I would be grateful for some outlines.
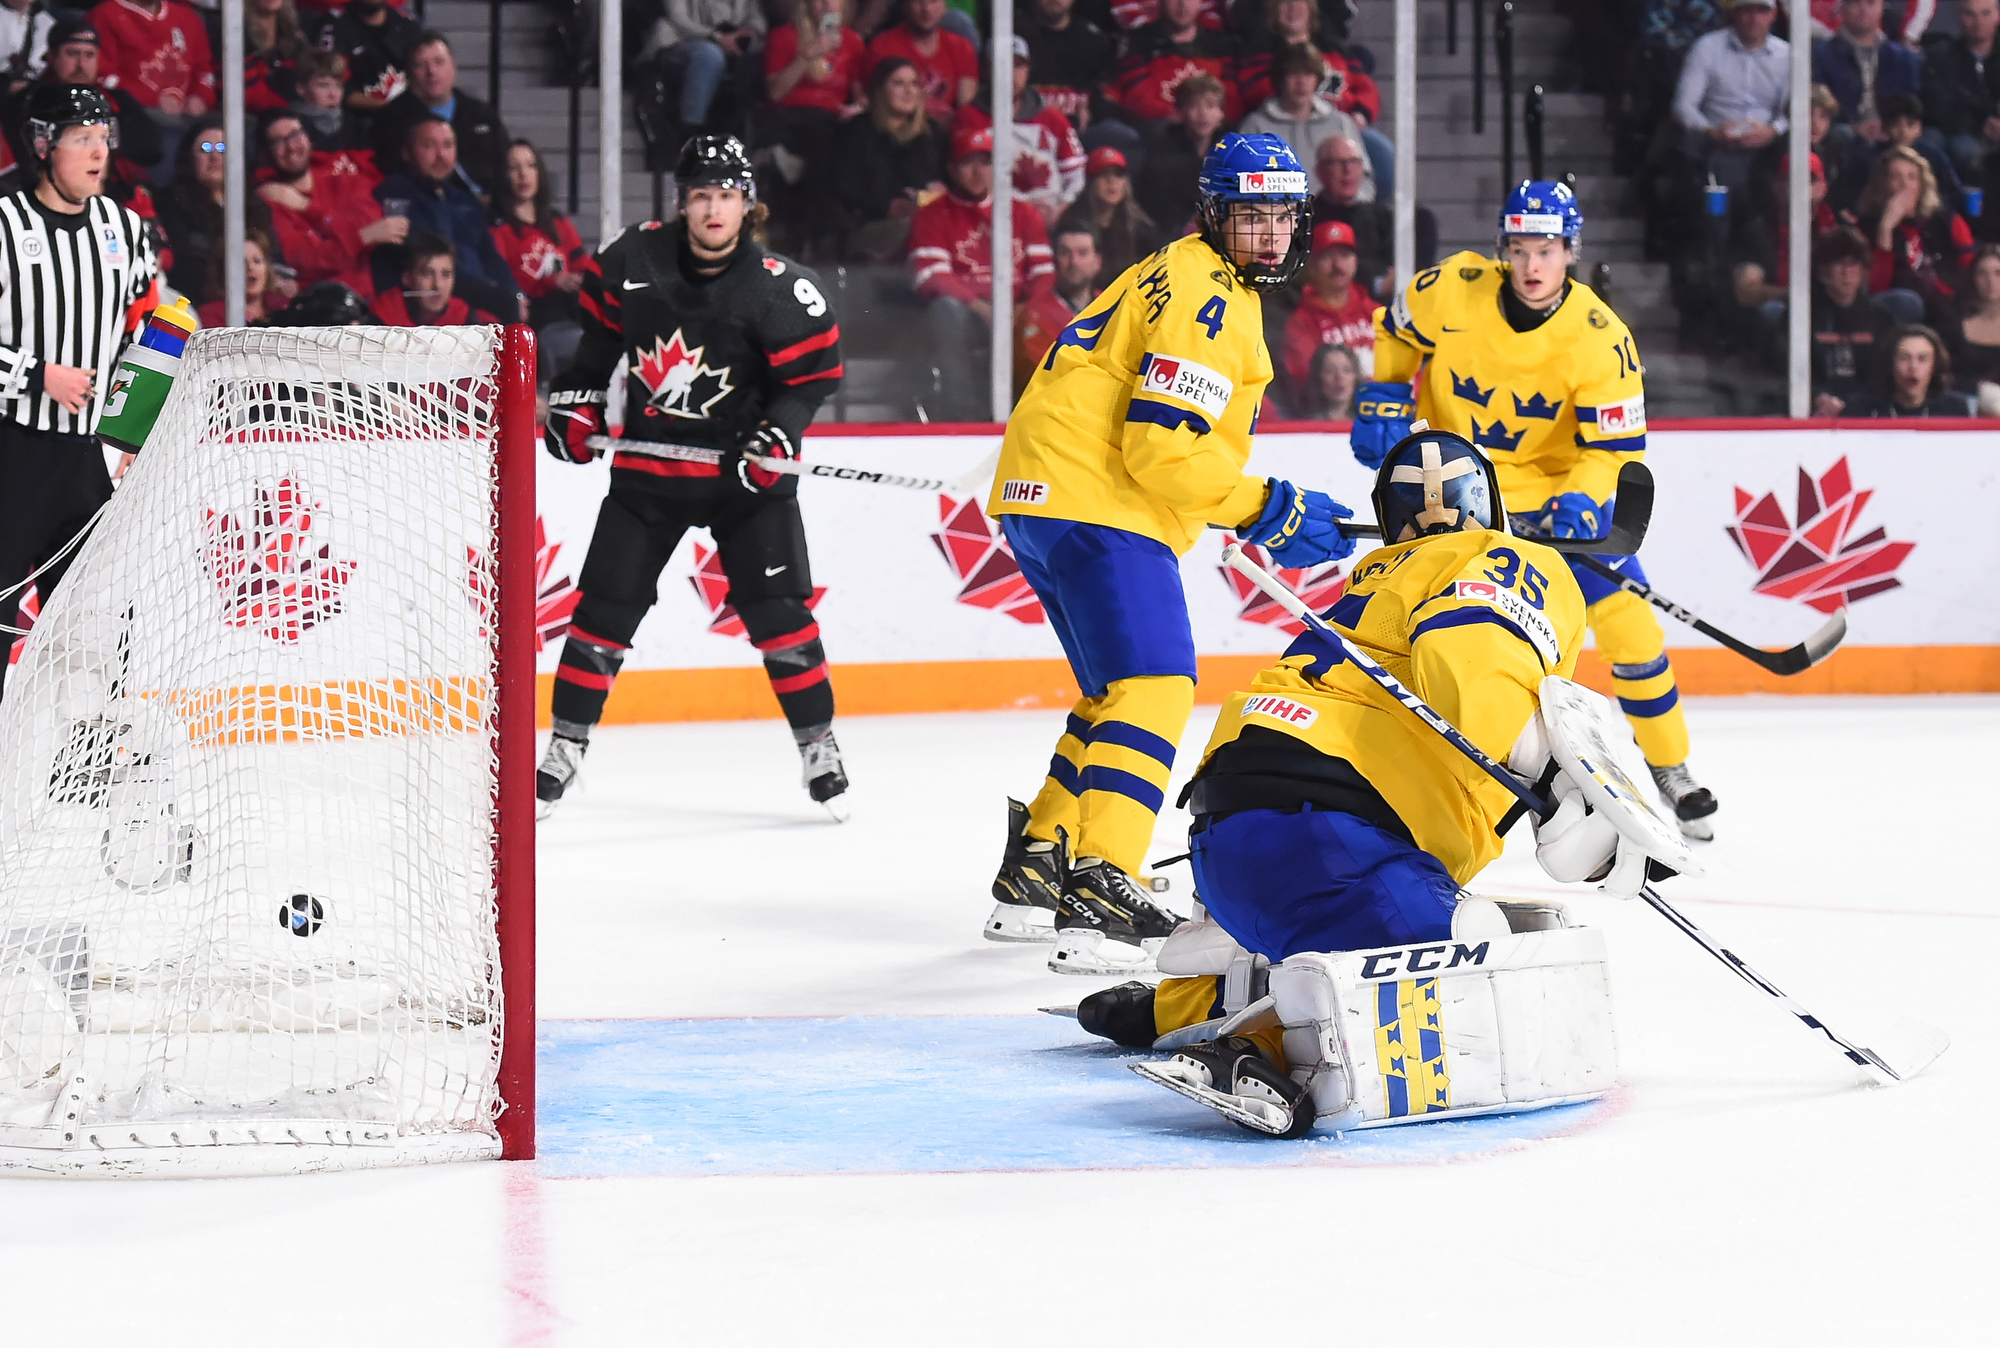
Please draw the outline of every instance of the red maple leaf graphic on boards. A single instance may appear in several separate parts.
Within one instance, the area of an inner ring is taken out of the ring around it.
[[[694,546],[696,570],[689,580],[711,617],[708,631],[721,636],[747,636],[746,628],[736,610],[727,601],[729,581],[722,567],[718,551],[696,542]],[[805,604],[809,610],[815,609],[827,590],[825,586],[815,586]]]
[[[1891,542],[1882,526],[1849,539],[1873,491],[1854,491],[1847,460],[1844,456],[1816,481],[1801,467],[1798,478],[1796,523],[1788,519],[1774,492],[1755,498],[1740,486],[1734,490],[1736,522],[1724,530],[1759,573],[1752,591],[1772,597],[1797,600],[1822,613],[1832,613],[1864,598],[1901,586],[1894,573],[1914,548],[1915,542]]]
[[[986,516],[976,499],[939,495],[940,528],[930,536],[962,585],[956,599],[960,603],[1000,612],[1026,625],[1046,623],[1046,615],[996,523]]]
[[[18,605],[16,621],[11,625],[20,629],[25,634],[16,637],[11,643],[8,664],[13,665],[18,664],[24,650],[27,637],[25,633],[32,630],[39,615],[40,607],[39,593],[31,582],[25,589]]]
[[[314,512],[324,504],[310,501],[306,487],[285,476],[273,488],[260,483],[256,489],[257,505],[243,517],[207,511],[206,564],[224,600],[223,621],[231,626],[252,629],[281,644],[296,644],[309,629],[343,612],[343,591],[351,583],[358,561],[333,559],[330,544],[313,545]]]
[[[1290,568],[1274,567],[1264,549],[1245,543],[1242,548],[1247,557],[1285,583],[1316,613],[1330,606],[1344,593],[1345,578],[1336,562],[1309,568]],[[1244,575],[1225,565],[1219,569],[1242,605],[1239,615],[1240,620],[1272,626],[1290,635],[1298,635],[1305,626],[1261,591]],[[1225,535],[1225,544],[1236,541],[1233,536]]]
[[[571,577],[564,575],[551,577],[562,544],[548,542],[543,517],[536,515],[536,649],[538,653],[567,631],[572,615],[582,596]],[[490,635],[495,604],[493,570],[482,551],[468,546],[468,586],[473,604],[480,618],[479,635],[483,638]]]

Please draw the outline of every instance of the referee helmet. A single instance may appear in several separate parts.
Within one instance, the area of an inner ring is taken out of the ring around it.
[[[115,111],[108,98],[98,88],[87,85],[41,84],[32,88],[26,101],[24,125],[25,140],[32,160],[39,167],[46,167],[50,153],[66,129],[73,126],[104,125],[109,129],[111,150],[118,147],[118,129]]]

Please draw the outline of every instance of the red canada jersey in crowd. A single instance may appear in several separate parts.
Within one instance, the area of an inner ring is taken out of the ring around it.
[[[1310,288],[1306,289],[1298,307],[1287,322],[1283,337],[1282,365],[1294,392],[1304,386],[1314,352],[1322,345],[1343,346],[1355,352],[1361,376],[1368,379],[1373,373],[1375,328],[1374,315],[1381,306],[1360,285],[1350,286],[1348,303],[1338,310],[1329,306]]]
[[[358,238],[361,230],[382,216],[382,209],[371,193],[380,180],[369,155],[355,152],[314,152],[309,165],[313,185],[307,210],[300,211],[267,198],[278,245],[286,262],[294,268],[301,288],[325,280],[339,280],[366,297],[375,293],[367,262],[368,247]],[[256,175],[259,185],[276,180],[274,170],[264,169]]]
[[[557,279],[566,272],[578,270],[587,255],[576,229],[567,216],[556,214],[551,217],[549,228],[545,229],[510,220],[492,226],[491,231],[497,251],[510,270],[518,287],[531,299],[541,298],[555,289]]]
[[[420,319],[412,310],[401,288],[392,288],[379,295],[371,306],[371,311],[384,323],[391,326],[436,326],[491,325],[500,322],[497,318],[456,296],[449,299],[440,315],[432,319]]]
[[[904,25],[897,25],[878,34],[868,46],[866,66],[869,72],[885,57],[902,57],[915,63],[924,82],[928,116],[941,125],[949,125],[957,106],[957,90],[961,80],[978,80],[980,76],[978,57],[971,44],[957,34],[941,29],[936,33],[937,47],[931,55],[925,56],[917,50],[914,37]]]
[[[1018,307],[1015,318],[1015,388],[1017,396],[1056,340],[1080,310],[1074,308],[1052,287],[1032,294]]]
[[[836,114],[855,99],[856,86],[863,83],[863,67],[870,64],[866,47],[858,33],[850,28],[842,27],[839,46],[825,57],[830,69],[825,80],[813,80],[810,69],[777,104],[781,106],[816,107]],[[796,24],[786,23],[772,29],[766,45],[766,77],[783,70],[795,60],[800,48]]]
[[[174,113],[184,112],[189,96],[200,97],[211,109],[217,105],[215,66],[204,24],[194,9],[175,0],[164,0],[157,16],[128,0],[105,0],[88,12],[100,42],[99,83],[106,89],[125,88],[143,107]]]
[[[1112,0],[1109,11],[1121,30],[1132,31],[1159,20],[1159,0]],[[1201,27],[1223,31],[1227,26],[1226,7],[1222,0],[1204,0],[1197,21]]]
[[[1182,81],[1201,72],[1215,77],[1224,87],[1224,122],[1234,125],[1244,112],[1239,90],[1235,43],[1225,34],[1200,28],[1191,42],[1174,45],[1156,25],[1133,33],[1128,51],[1116,69],[1109,91],[1111,98],[1135,116],[1161,121],[1174,118],[1174,92]]]
[[[1326,73],[1318,92],[1340,111],[1351,114],[1359,112],[1371,127],[1380,118],[1380,89],[1370,76],[1351,64],[1340,54],[1330,51],[1323,54]],[[1255,109],[1277,92],[1270,72],[1278,51],[1275,46],[1245,55],[1239,67],[1244,107]]]
[[[220,298],[199,305],[196,311],[198,320],[202,328],[211,328],[225,326],[226,302]],[[264,299],[264,311],[267,315],[277,313],[290,303],[286,297],[274,290],[267,290]]]
[[[1012,181],[1015,194],[1051,218],[1083,191],[1086,154],[1074,128],[1067,117],[1042,100],[1039,94],[1030,88],[1015,115]],[[988,110],[970,104],[959,110],[953,128],[989,129],[993,123]]]
[[[909,259],[918,295],[926,300],[949,296],[965,301],[992,300],[992,197],[974,203],[948,191],[915,213],[909,236]],[[1053,255],[1040,214],[1022,200],[1012,202],[1015,303],[1054,284]]]
[[[293,62],[281,60],[274,62],[261,55],[251,53],[245,57],[245,107],[249,112],[260,113],[280,110],[288,107],[288,98],[278,89],[278,80],[289,85],[293,67]]]

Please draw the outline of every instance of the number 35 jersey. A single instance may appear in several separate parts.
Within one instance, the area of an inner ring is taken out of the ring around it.
[[[1492,757],[1503,761],[1538,706],[1540,681],[1549,674],[1573,678],[1584,629],[1583,597],[1561,555],[1539,544],[1494,531],[1479,530],[1415,540],[1378,549],[1355,563],[1346,592],[1325,617]],[[1202,761],[1252,726],[1285,732],[1326,755],[1344,759],[1369,782],[1408,827],[1417,845],[1438,858],[1461,885],[1501,853],[1503,843],[1495,829],[1516,800],[1350,662],[1330,663],[1309,632],[1285,656],[1226,701]]]
[[[988,513],[1036,515],[1102,525],[1153,538],[1184,554],[1208,524],[1238,527],[1259,515],[1269,491],[1263,478],[1244,475],[1259,407],[1273,372],[1263,336],[1260,296],[1236,281],[1231,267],[1199,236],[1178,239],[1126,270],[1060,333],[1034,372],[1008,424]]]
[[[1529,332],[1516,332],[1503,314],[1500,293],[1508,275],[1505,264],[1465,251],[1414,277],[1392,306],[1377,312],[1376,379],[1399,382],[1415,378],[1420,362],[1427,362],[1417,389],[1417,413],[1435,427],[1465,436],[1495,460],[1505,504],[1512,511],[1529,510],[1564,492],[1584,492],[1599,503],[1612,496],[1622,463],[1643,457],[1646,423],[1642,374],[1635,344],[1627,327],[1588,286],[1574,281],[1557,311]]]

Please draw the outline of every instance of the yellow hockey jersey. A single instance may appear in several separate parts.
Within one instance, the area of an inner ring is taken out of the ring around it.
[[[1536,709],[1540,680],[1551,673],[1573,678],[1584,629],[1583,596],[1560,554],[1539,544],[1494,531],[1475,531],[1414,540],[1375,550],[1355,565],[1345,593],[1328,615],[1329,621],[1493,758],[1503,761]],[[1462,885],[1503,851],[1495,827],[1516,799],[1349,662],[1327,666],[1323,658],[1301,651],[1258,673],[1250,688],[1227,699],[1202,761],[1251,725],[1282,731],[1354,766],[1410,829],[1417,845],[1437,857]]]
[[[1151,537],[1184,554],[1206,526],[1240,527],[1259,515],[1269,494],[1265,479],[1244,474],[1261,399],[1274,374],[1264,340],[1260,296],[1236,280],[1232,267],[1202,239],[1190,235],[1170,243],[1125,271],[1062,331],[1034,372],[1008,424],[988,513],[1037,515],[1104,525]]]
[[[1391,306],[1377,312],[1376,380],[1410,382],[1427,361],[1417,388],[1416,415],[1472,441],[1495,461],[1506,507],[1525,512],[1564,492],[1583,492],[1600,503],[1612,496],[1622,463],[1643,457],[1646,424],[1642,370],[1630,330],[1588,286],[1576,281],[1556,312],[1532,332],[1515,332],[1503,315],[1500,293],[1509,271],[1505,263],[1464,251],[1415,276]]]

